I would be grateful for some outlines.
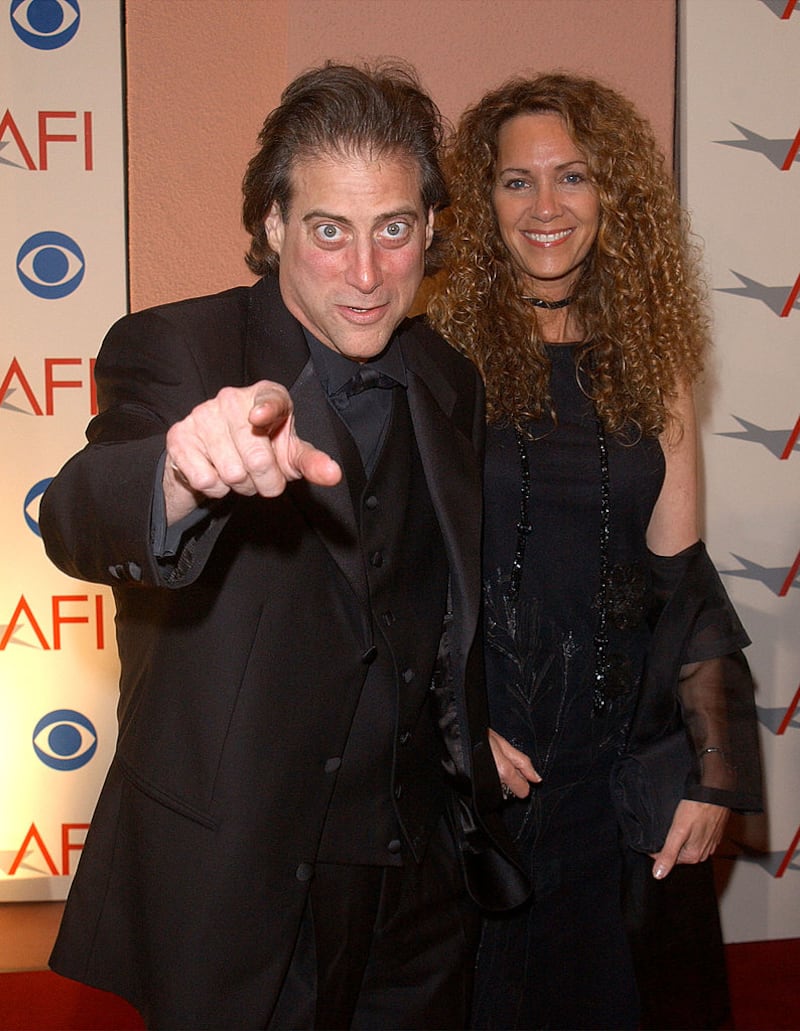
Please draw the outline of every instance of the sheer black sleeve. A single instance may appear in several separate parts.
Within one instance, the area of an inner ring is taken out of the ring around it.
[[[698,761],[694,772],[690,777],[683,797],[696,801],[707,802],[738,810],[758,811],[762,808],[761,769],[752,677],[742,649],[751,643],[701,540],[673,557],[649,556],[655,600],[653,635],[650,652],[651,663],[643,685],[643,692],[653,689],[653,685],[672,685],[672,708],[678,704]],[[645,736],[657,728],[639,726],[636,732]],[[657,710],[643,706],[645,713],[652,714]]]

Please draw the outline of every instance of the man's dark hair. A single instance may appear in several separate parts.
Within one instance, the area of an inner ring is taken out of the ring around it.
[[[292,172],[297,162],[321,155],[366,155],[372,158],[395,155],[412,160],[419,171],[423,207],[437,210],[447,204],[447,188],[438,159],[444,131],[441,115],[433,100],[423,91],[412,68],[399,62],[361,68],[330,63],[299,75],[283,92],[280,105],[269,114],[259,135],[259,150],[250,161],[243,182],[243,223],[253,239],[245,261],[258,276],[278,268],[278,256],[268,245],[263,221],[276,201],[283,219],[287,219],[292,199]],[[426,255],[426,271],[434,271],[436,239]]]

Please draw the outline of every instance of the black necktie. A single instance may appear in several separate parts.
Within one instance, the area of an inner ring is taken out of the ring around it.
[[[372,367],[362,365],[351,378],[329,398],[348,428],[360,452],[365,471],[370,474],[376,460],[379,446],[392,409],[392,388],[398,385],[396,380]],[[379,394],[371,397],[360,396],[374,388],[382,388]]]
[[[333,396],[336,400],[340,397],[350,398],[372,388],[392,389],[396,384],[395,380],[374,368],[367,366],[359,369]]]

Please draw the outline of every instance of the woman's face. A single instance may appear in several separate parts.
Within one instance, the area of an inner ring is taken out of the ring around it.
[[[517,270],[522,274],[523,291],[548,300],[559,300],[570,295],[581,268],[596,239],[600,216],[600,205],[596,188],[589,180],[586,158],[570,137],[560,115],[548,112],[523,114],[512,117],[499,128],[497,143],[497,159],[492,201],[501,237]]]

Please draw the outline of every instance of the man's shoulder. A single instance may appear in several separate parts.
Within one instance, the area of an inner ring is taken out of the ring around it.
[[[177,328],[210,329],[214,330],[220,325],[232,326],[246,319],[252,293],[254,287],[238,286],[217,293],[181,299],[146,308],[129,314],[120,319],[117,325],[124,324],[129,327],[145,323],[165,323]]]
[[[404,321],[402,338],[405,353],[416,352],[435,362],[439,367],[457,376],[476,375],[476,370],[471,360],[452,346],[437,332],[429,324],[425,315],[419,315]]]

